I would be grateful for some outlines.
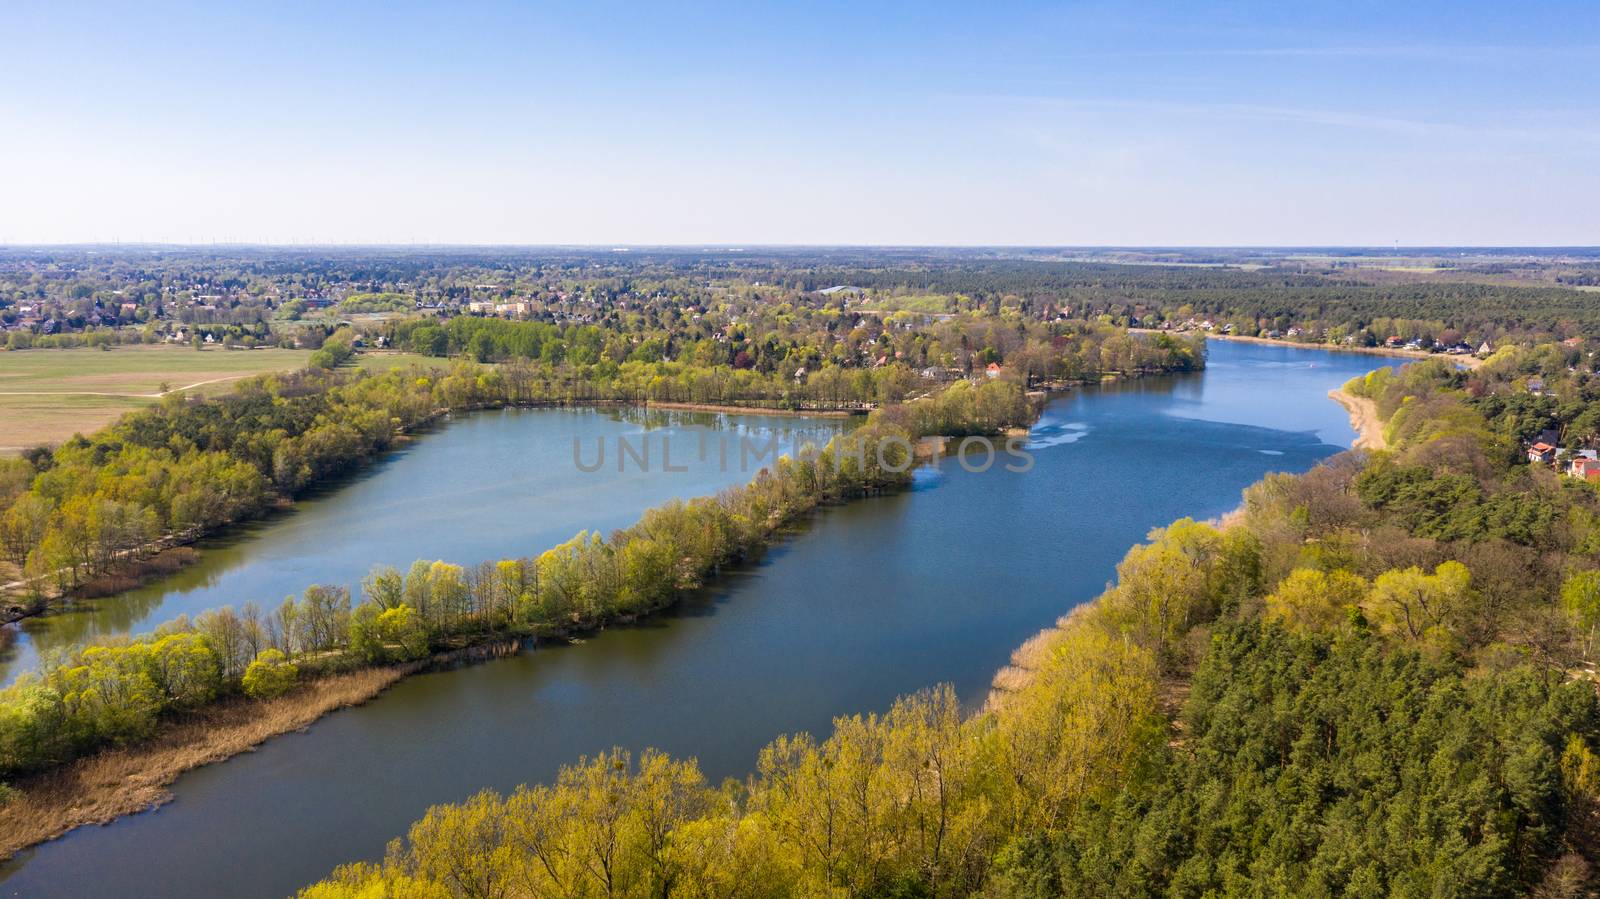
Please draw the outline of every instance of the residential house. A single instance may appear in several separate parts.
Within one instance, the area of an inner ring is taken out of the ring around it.
[[[986,378],[993,379],[1000,377],[1003,373],[1003,367],[997,363],[990,362],[987,366],[984,373]]]
[[[1533,444],[1528,449],[1528,459],[1529,463],[1552,464],[1555,460],[1558,448],[1542,441]]]
[[[1591,482],[1600,481],[1600,459],[1580,456],[1571,460],[1568,469],[1568,474],[1572,477]]]

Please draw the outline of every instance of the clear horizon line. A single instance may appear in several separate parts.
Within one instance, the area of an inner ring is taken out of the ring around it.
[[[348,249],[442,248],[447,249],[575,249],[610,251],[640,249],[710,249],[733,250],[762,249],[886,249],[1063,250],[1303,250],[1312,249],[1357,250],[1580,250],[1600,251],[1598,244],[1420,243],[1365,244],[1361,243],[1221,244],[1152,243],[1148,244],[886,243],[722,242],[666,243],[640,242],[546,243],[445,241],[379,242],[354,241],[322,242],[229,241],[206,242],[90,240],[86,241],[0,242],[0,250],[76,248],[136,248],[141,247],[194,249],[239,248]]]

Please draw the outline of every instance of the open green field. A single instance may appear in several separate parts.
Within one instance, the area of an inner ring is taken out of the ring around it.
[[[58,443],[77,433],[88,433],[110,424],[123,414],[154,402],[165,391],[192,391],[208,394],[225,393],[235,380],[257,374],[303,368],[310,356],[310,351],[281,349],[233,350],[210,348],[198,351],[188,346],[129,346],[104,350],[84,348],[0,352],[0,453],[13,454],[29,446]],[[360,367],[380,371],[415,363],[441,365],[443,360],[397,353],[358,356]]]
[[[420,355],[407,352],[391,351],[366,351],[357,356],[357,364],[362,370],[381,373],[395,369],[416,366],[447,370],[452,363],[450,359]]]

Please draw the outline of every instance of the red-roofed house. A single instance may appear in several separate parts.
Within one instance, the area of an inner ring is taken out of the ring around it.
[[[1528,459],[1530,463],[1543,463],[1548,464],[1554,462],[1557,448],[1547,443],[1537,442],[1528,448]]]
[[[1571,461],[1568,472],[1570,476],[1589,481],[1600,481],[1600,459],[1584,457],[1578,457]]]

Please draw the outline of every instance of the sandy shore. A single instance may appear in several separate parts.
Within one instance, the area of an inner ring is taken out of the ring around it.
[[[1359,434],[1351,446],[1356,449],[1381,450],[1388,448],[1382,426],[1375,404],[1372,400],[1352,395],[1340,389],[1329,390],[1329,397],[1342,405],[1349,413],[1352,427]]]
[[[1037,671],[1063,638],[1066,630],[1078,624],[1099,601],[1098,597],[1076,607],[1050,627],[1034,635],[1011,654],[1010,663],[994,674],[985,707],[992,710],[1031,683]],[[1380,419],[1374,401],[1333,389],[1327,395],[1347,410],[1358,436],[1351,446],[1356,449],[1382,450],[1387,446]],[[1246,511],[1242,502],[1238,507],[1208,522],[1219,529],[1226,529],[1239,523]]]

